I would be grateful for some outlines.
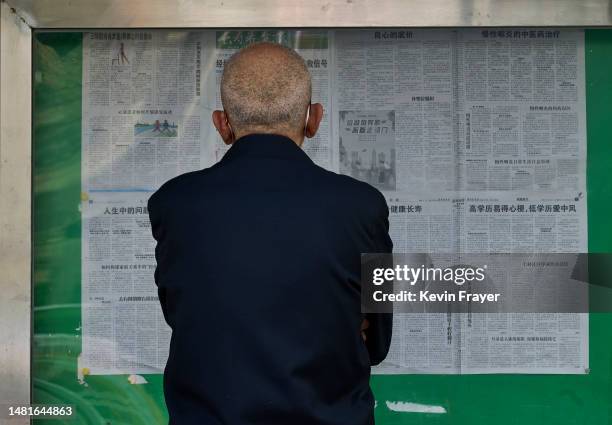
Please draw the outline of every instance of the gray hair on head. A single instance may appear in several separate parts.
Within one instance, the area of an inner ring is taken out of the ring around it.
[[[221,82],[221,98],[224,110],[228,115],[231,125],[243,132],[272,132],[276,130],[301,131],[304,127],[306,109],[310,101],[312,88],[311,75],[303,59],[292,49],[273,43],[255,43],[235,53],[225,64]]]

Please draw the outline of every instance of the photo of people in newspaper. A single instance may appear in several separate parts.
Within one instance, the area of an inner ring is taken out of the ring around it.
[[[340,173],[345,174],[368,183],[382,190],[396,190],[395,126],[395,111],[339,111],[340,134],[339,139],[339,149]]]

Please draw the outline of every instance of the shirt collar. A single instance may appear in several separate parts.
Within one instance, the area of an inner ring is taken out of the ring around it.
[[[272,134],[250,134],[240,138],[233,143],[230,149],[226,152],[221,161],[226,161],[241,157],[261,157],[287,159],[313,162],[302,149],[290,138],[282,135]]]

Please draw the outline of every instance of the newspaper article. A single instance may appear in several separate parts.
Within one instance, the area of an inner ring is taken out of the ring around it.
[[[569,374],[588,373],[588,313],[395,313],[394,318],[392,345],[386,360],[372,372],[382,374],[423,373],[565,373]],[[492,192],[450,192],[439,196],[393,193],[387,197],[390,213],[390,230],[396,252],[435,253],[493,253],[498,252],[533,253],[541,252],[548,253],[587,252],[586,198],[576,193],[559,193],[555,195],[544,195],[540,192],[519,193],[507,191]]]
[[[574,30],[530,29],[492,30],[463,30],[457,33],[456,54],[457,59],[456,132],[460,170],[460,187],[467,190],[532,190],[545,192],[560,190],[583,190],[585,186],[586,166],[586,118],[584,74],[584,47],[583,32]]]
[[[88,374],[151,373],[162,373],[167,359],[170,339],[170,329],[164,320],[153,279],[155,267],[154,246],[148,215],[146,197],[137,197],[127,193],[115,194],[101,193],[82,203],[82,322],[83,350],[80,359],[80,368],[87,368]]]
[[[430,30],[428,29],[315,30],[95,31],[83,35],[82,142],[82,320],[83,350],[80,362],[93,374],[161,372],[166,360],[170,332],[162,318],[153,278],[154,244],[146,212],[146,200],[162,183],[182,173],[207,167],[219,161],[227,150],[211,124],[211,111],[221,108],[219,84],[225,62],[235,51],[256,41],[277,42],[295,49],[305,60],[313,78],[312,102],[321,102],[326,110],[318,135],[305,141],[303,148],[318,166],[362,180],[381,190],[388,200],[394,252],[452,253],[457,252],[587,252],[586,193],[586,121],[583,31],[571,29],[526,29]],[[584,373],[588,368],[588,314],[461,315],[460,314],[396,314],[392,349],[386,361],[373,373]]]
[[[322,103],[325,113],[317,134],[304,142],[303,149],[316,164],[324,168],[335,171],[337,167],[336,150],[334,140],[331,136],[329,107],[332,87],[332,72],[333,66],[330,52],[332,47],[333,39],[331,31],[321,30],[269,30],[216,31],[214,40],[215,78],[209,81],[209,89],[217,94],[210,106],[211,111],[215,109],[222,109],[219,87],[225,62],[238,50],[255,42],[269,42],[278,43],[292,48],[303,57],[312,77],[312,103]],[[229,148],[217,135],[214,144],[214,158],[217,162]]]
[[[208,55],[199,32],[141,31],[100,31],[83,34],[82,191],[152,191],[176,175],[201,168],[202,160],[206,155],[201,135],[202,115],[202,55]]]

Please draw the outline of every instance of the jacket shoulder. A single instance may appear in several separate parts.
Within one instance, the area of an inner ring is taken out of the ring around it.
[[[154,206],[177,196],[181,193],[194,185],[195,183],[200,181],[209,171],[209,170],[215,166],[208,168],[185,173],[172,178],[161,185],[150,197],[148,201],[149,206]]]
[[[326,183],[326,187],[333,190],[334,196],[338,196],[346,203],[355,209],[369,211],[375,214],[387,214],[388,212],[386,200],[383,194],[375,187],[367,183],[346,175],[338,174],[324,169]]]

